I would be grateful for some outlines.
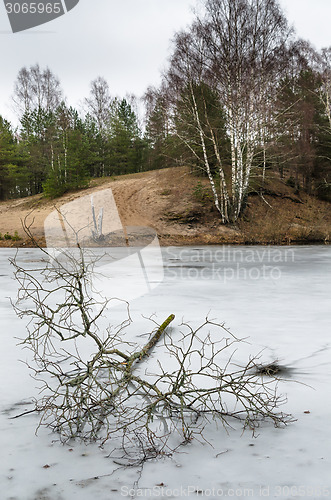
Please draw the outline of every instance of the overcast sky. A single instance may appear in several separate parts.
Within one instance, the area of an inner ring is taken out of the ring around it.
[[[41,67],[48,66],[59,77],[66,96],[70,104],[78,107],[83,98],[89,94],[89,82],[98,76],[104,76],[108,81],[112,95],[124,96],[127,92],[141,96],[149,85],[158,84],[169,53],[171,39],[176,31],[189,24],[193,16],[191,7],[196,4],[196,0],[81,0],[77,6],[65,15],[40,27],[16,34],[11,33],[4,3],[0,0],[0,42],[1,64],[0,87],[0,113],[8,119],[13,120],[10,98],[18,71],[23,66],[30,66],[38,62]],[[330,21],[331,17],[331,0],[280,0],[289,20],[296,28],[298,36],[308,39],[318,48],[331,45]]]

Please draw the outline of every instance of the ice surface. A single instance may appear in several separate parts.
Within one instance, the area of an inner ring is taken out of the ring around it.
[[[283,429],[274,429],[270,423],[262,426],[256,439],[247,430],[243,435],[239,423],[227,434],[224,429],[207,428],[206,436],[212,445],[195,442],[180,449],[179,454],[146,463],[143,468],[122,468],[108,457],[112,444],[101,450],[96,444],[86,445],[76,442],[62,446],[57,436],[42,428],[35,436],[38,417],[33,414],[13,420],[9,417],[31,409],[30,401],[38,392],[25,364],[19,361],[29,359],[29,352],[18,346],[15,337],[23,337],[25,324],[15,316],[9,301],[16,293],[16,284],[7,258],[14,255],[14,250],[0,249],[0,309],[1,360],[0,365],[1,395],[0,408],[1,450],[0,462],[1,500],[92,500],[109,500],[123,498],[169,498],[282,498],[331,498],[331,433],[330,426],[331,404],[330,392],[331,376],[331,248],[327,246],[297,247],[223,247],[163,248],[165,278],[159,286],[131,302],[131,313],[136,336],[152,329],[142,315],[147,317],[155,313],[157,321],[162,322],[171,312],[176,315],[176,329],[182,320],[198,325],[208,316],[226,324],[238,337],[248,337],[249,343],[237,354],[241,360],[260,352],[264,362],[277,361],[292,370],[290,380],[281,382],[279,389],[289,397],[285,409],[298,420]],[[40,251],[32,249],[20,250],[20,259],[28,266],[40,266]],[[122,284],[126,283],[129,292],[132,267],[123,265]],[[119,321],[123,312],[120,306],[109,311],[111,321]]]

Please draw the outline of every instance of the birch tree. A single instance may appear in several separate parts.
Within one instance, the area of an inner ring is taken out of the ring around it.
[[[178,94],[178,89],[185,81],[190,94],[191,108],[191,119],[200,135],[200,142],[203,153],[204,168],[210,181],[214,196],[215,205],[221,215],[223,222],[236,221],[240,215],[248,190],[256,153],[261,146],[261,137],[268,137],[265,128],[265,98],[272,99],[277,87],[275,84],[287,62],[286,56],[291,38],[291,32],[276,0],[206,0],[204,14],[198,16],[188,32],[178,34],[175,41],[175,48],[167,77],[171,90]],[[202,125],[203,121],[208,127],[208,109],[206,105],[201,111],[196,104],[197,97],[195,91],[201,82],[205,82],[216,92],[225,115],[226,129],[230,144],[231,157],[230,166],[223,165],[224,153],[217,143],[213,127],[209,126],[208,133]],[[206,141],[213,143],[213,154],[217,161],[218,169],[218,187],[210,170],[210,159],[207,154]]]
[[[90,83],[90,92],[89,97],[85,98],[85,105],[89,114],[96,122],[98,126],[99,132],[103,133],[107,127],[109,123],[111,116],[111,111],[113,100],[110,94],[110,91],[108,83],[104,78],[99,76],[94,80]]]
[[[331,134],[331,47],[322,49],[321,56],[320,61],[321,59],[321,74],[322,82],[320,96],[322,102],[325,110],[325,113],[328,119],[329,129]]]
[[[63,99],[63,94],[59,80],[49,68],[41,69],[38,63],[30,68],[23,67],[19,72],[14,85],[13,103],[20,117],[35,110],[42,109],[48,112],[53,111],[58,107]]]

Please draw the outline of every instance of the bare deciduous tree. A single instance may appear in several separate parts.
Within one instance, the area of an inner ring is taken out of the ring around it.
[[[107,82],[104,78],[99,76],[94,80],[90,84],[90,96],[87,98],[85,98],[85,104],[87,109],[89,113],[97,122],[99,131],[102,132],[108,127],[111,115],[111,111],[113,100],[110,94],[109,86]]]
[[[14,92],[13,99],[14,105],[20,116],[27,112],[30,112],[36,109],[43,109],[47,111],[53,111],[56,109],[63,99],[63,93],[61,88],[59,79],[55,76],[49,68],[41,69],[38,63],[28,69],[29,68],[23,67],[19,72],[14,87]]]

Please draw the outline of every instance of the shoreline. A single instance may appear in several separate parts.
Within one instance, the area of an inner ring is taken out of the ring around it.
[[[280,246],[284,247],[301,246],[313,246],[320,245],[329,246],[331,242],[320,239],[313,240],[297,239],[292,239],[288,241],[281,240],[277,241],[253,241],[239,238],[235,239],[217,237],[216,235],[190,236],[185,235],[185,236],[157,234],[161,248],[167,247],[214,246],[232,246],[236,247],[243,246],[259,246],[264,247],[269,246],[273,247]],[[36,237],[36,243],[31,242],[28,238],[23,238],[17,241],[9,240],[0,240],[0,248],[46,248],[46,241],[44,237]]]

